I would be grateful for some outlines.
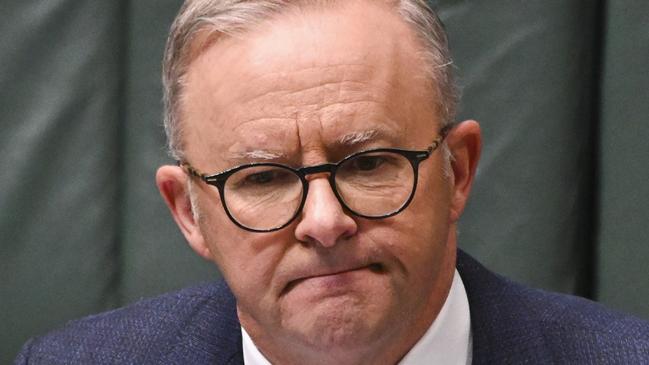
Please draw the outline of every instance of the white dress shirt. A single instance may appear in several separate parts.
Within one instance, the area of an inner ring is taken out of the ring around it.
[[[447,364],[470,365],[472,358],[472,338],[469,306],[465,288],[459,274],[456,269],[448,296],[436,319],[416,344],[397,365],[416,365]],[[243,327],[241,327],[244,365],[272,365],[257,348],[248,334]]]

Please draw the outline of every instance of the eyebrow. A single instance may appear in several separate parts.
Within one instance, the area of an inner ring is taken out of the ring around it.
[[[379,131],[375,130],[368,130],[364,131],[361,131],[349,133],[344,135],[338,139],[337,144],[344,146],[352,146],[364,143],[370,140],[374,139],[380,135]]]
[[[369,142],[384,139],[390,139],[391,134],[379,129],[369,129],[371,130],[357,131],[348,133],[342,136],[335,141],[335,144],[342,147],[352,148]],[[263,161],[269,161],[286,160],[290,158],[285,154],[281,152],[263,149],[257,149],[253,150],[232,152],[228,156],[228,160],[241,163],[248,162],[252,160]]]
[[[257,149],[257,150],[244,151],[240,152],[235,152],[229,155],[229,159],[232,160],[276,160],[286,158],[285,154],[272,151],[268,150]]]
[[[371,129],[351,132],[342,136],[335,141],[335,144],[340,147],[347,149],[353,149],[367,144],[376,142],[391,143],[395,143],[399,141],[399,133],[391,128],[387,128],[381,127],[382,128]]]

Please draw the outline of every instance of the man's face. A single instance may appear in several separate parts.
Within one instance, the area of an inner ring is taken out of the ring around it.
[[[332,10],[307,10],[273,20],[237,38],[224,38],[204,50],[189,65],[183,97],[182,114],[187,161],[202,172],[215,173],[246,162],[271,161],[298,167],[337,161],[350,154],[367,148],[390,147],[424,150],[438,134],[440,125],[428,79],[416,54],[419,48],[412,30],[390,11],[371,4],[348,4]],[[454,269],[455,251],[452,214],[452,179],[444,178],[444,155],[438,151],[420,165],[417,192],[408,209],[393,217],[377,220],[360,219],[343,210],[324,175],[309,176],[309,193],[301,216],[285,229],[270,233],[253,233],[238,228],[226,216],[216,188],[196,181],[194,191],[200,214],[198,235],[189,239],[217,264],[237,299],[240,321],[263,351],[266,344],[291,343],[295,349],[304,348],[363,352],[409,339],[409,333],[422,333],[435,317],[446,296]]]

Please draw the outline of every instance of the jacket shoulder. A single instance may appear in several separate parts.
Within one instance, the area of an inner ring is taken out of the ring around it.
[[[219,347],[233,347],[240,341],[240,330],[236,316],[235,301],[224,282],[216,282],[185,289],[150,299],[142,300],[125,307],[72,321],[61,328],[26,343],[15,363],[77,364],[88,363],[98,364],[127,363],[174,363],[173,359],[182,359],[196,363],[201,363],[201,354],[211,358],[216,353],[223,353]]]
[[[511,281],[489,271],[461,250],[458,254],[458,269],[465,285],[470,307],[474,346],[475,363],[542,363],[546,362],[579,364],[608,362],[631,363],[649,363],[649,322],[608,308],[588,299],[531,288]]]
[[[540,330],[543,342],[551,351],[555,360],[577,363],[584,359],[602,360],[606,359],[620,361],[627,363],[644,363],[649,362],[649,322],[608,308],[590,300],[570,295],[546,292],[541,290],[527,288],[520,286],[518,290],[522,297],[522,307],[535,317],[534,321]]]

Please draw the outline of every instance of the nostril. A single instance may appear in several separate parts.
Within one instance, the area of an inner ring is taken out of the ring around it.
[[[307,247],[312,245],[317,242],[312,238],[313,237],[306,235],[308,236],[296,237],[298,238],[297,240],[302,246]]]
[[[343,240],[347,240],[352,239],[356,232],[356,230],[347,230],[341,235],[341,239]]]

